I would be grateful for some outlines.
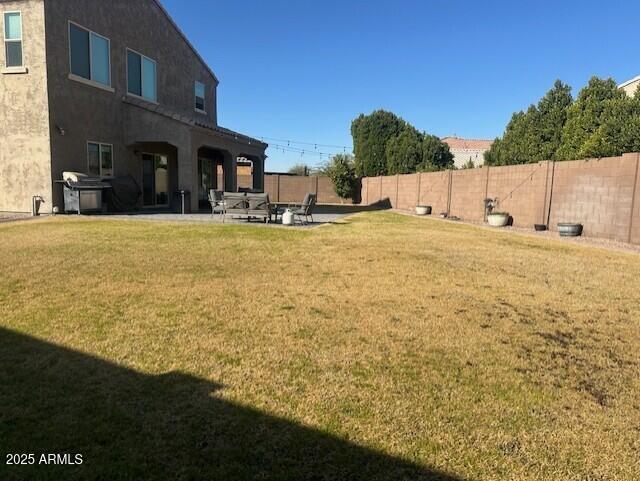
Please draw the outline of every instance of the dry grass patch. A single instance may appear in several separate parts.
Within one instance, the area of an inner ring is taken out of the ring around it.
[[[387,213],[357,215],[338,225],[306,231],[234,226],[209,226],[61,219],[0,226],[0,325],[7,336],[22,335],[0,349],[0,451],[48,447],[48,442],[85,453],[88,462],[65,475],[104,477],[107,466],[114,466],[111,479],[151,479],[168,468],[174,479],[434,479],[437,471],[464,479],[511,480],[638,479],[640,443],[640,257]],[[57,389],[69,369],[73,385]],[[60,352],[61,347],[81,353],[78,358]],[[85,423],[87,412],[95,412],[96,422]],[[99,357],[80,370],[86,356]],[[45,476],[43,469],[24,472]],[[32,349],[27,339],[39,340]]]

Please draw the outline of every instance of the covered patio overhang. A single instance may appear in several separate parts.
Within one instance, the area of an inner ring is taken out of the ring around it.
[[[159,108],[152,110],[142,105],[132,102],[125,119],[125,141],[131,151],[142,155],[144,146],[154,146],[162,150],[164,146],[171,151],[167,160],[171,189],[190,192],[191,211],[197,211],[200,207],[201,200],[205,206],[208,189],[212,188],[232,192],[238,191],[238,158],[250,159],[252,163],[251,180],[253,190],[260,191],[264,190],[264,166],[266,158],[265,152],[268,145],[257,140],[218,126],[196,123],[191,119],[163,111]],[[143,165],[139,165],[141,174],[138,178],[142,180]]]

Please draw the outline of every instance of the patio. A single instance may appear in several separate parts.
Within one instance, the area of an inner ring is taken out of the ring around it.
[[[314,210],[313,221],[302,225],[297,218],[295,226],[282,225],[282,217],[278,215],[278,221],[266,223],[259,219],[254,219],[250,221],[245,217],[237,217],[227,216],[224,224],[232,224],[265,226],[283,228],[310,228],[335,223],[348,216],[364,211],[373,210],[368,206],[340,205],[317,205]],[[210,211],[200,211],[196,213],[183,214],[168,212],[144,210],[137,212],[99,215],[108,219],[127,220],[144,220],[162,222],[176,222],[222,224],[222,216],[218,214],[212,215]],[[283,204],[279,206],[287,208],[287,204]]]

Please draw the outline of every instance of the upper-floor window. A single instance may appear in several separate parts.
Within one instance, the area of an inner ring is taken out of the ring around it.
[[[6,12],[4,15],[4,34],[6,61],[6,67],[10,68],[23,66],[22,22],[22,17],[20,12]]]
[[[195,110],[204,113],[206,109],[206,99],[205,86],[203,83],[196,81],[195,84]]]
[[[70,65],[72,74],[81,78],[109,87],[111,86],[110,56],[110,40],[73,23],[69,23]]]
[[[127,92],[131,94],[153,102],[157,102],[157,66],[155,61],[143,55],[129,49],[127,51]]]
[[[95,142],[88,142],[88,174],[101,177],[109,177],[113,176],[113,145]]]

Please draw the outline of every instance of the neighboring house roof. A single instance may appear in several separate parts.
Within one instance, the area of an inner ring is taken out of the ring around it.
[[[623,83],[618,85],[618,88],[621,89],[627,86],[636,82],[640,81],[640,76],[637,76]]]
[[[219,84],[219,80],[207,63],[203,58],[184,33],[176,23],[166,9],[162,4],[160,0],[152,0],[159,8],[162,12],[167,18],[171,24],[200,61],[202,62],[204,66],[213,77],[216,83]]]
[[[445,137],[440,140],[449,145],[450,149],[461,150],[489,150],[494,142],[493,140],[473,139],[466,139],[455,137]]]

